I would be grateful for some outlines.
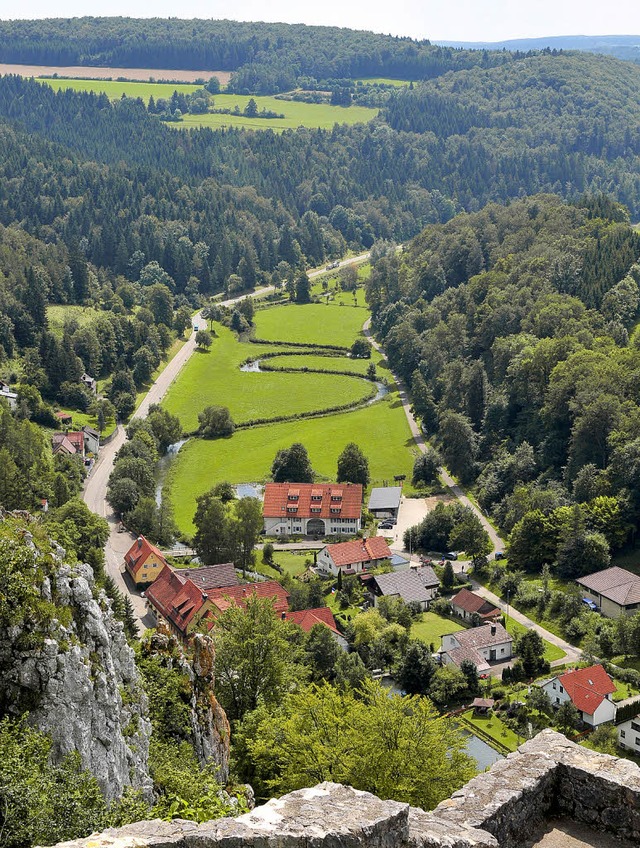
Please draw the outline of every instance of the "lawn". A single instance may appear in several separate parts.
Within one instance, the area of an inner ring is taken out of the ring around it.
[[[195,498],[219,481],[228,480],[233,484],[266,480],[277,451],[299,441],[307,447],[314,470],[320,479],[335,480],[337,457],[348,442],[355,441],[368,457],[372,485],[388,484],[396,474],[405,474],[410,479],[416,450],[396,391],[392,392],[382,400],[370,406],[349,412],[317,418],[269,425],[238,431],[229,439],[211,440],[192,439],[181,449],[169,472],[168,481],[179,529],[188,534],[193,532],[192,518],[195,511]],[[314,375],[300,375],[309,380]],[[269,375],[258,374],[253,376],[264,377]]]
[[[544,659],[550,662],[560,659],[565,656],[565,652],[557,646],[543,639],[545,649],[544,652]],[[506,627],[507,631],[514,637],[520,637],[529,629],[512,618],[508,616]]]
[[[372,350],[374,357],[370,359],[353,359],[346,356],[331,356],[296,354],[279,356],[267,359],[264,364],[269,367],[276,368],[289,368],[302,369],[307,368],[328,369],[338,371],[348,371],[356,375],[364,376],[372,360],[377,368],[379,377],[389,376],[388,369],[379,366],[381,355]]]
[[[72,319],[76,321],[79,326],[84,326],[96,318],[102,313],[92,307],[88,307],[77,305],[50,305],[46,307],[46,312],[49,328],[57,337],[62,337],[64,326],[67,321]]]
[[[352,124],[368,122],[377,116],[378,109],[354,105],[348,107],[334,106],[327,104],[310,104],[301,102],[282,100],[267,96],[253,96],[259,111],[263,109],[284,115],[284,118],[263,119],[259,118],[250,118],[240,115],[207,113],[202,115],[184,115],[182,122],[169,124],[175,128],[207,127],[216,128],[226,126],[243,127],[260,130],[270,129],[279,131],[301,127],[332,129],[335,124]],[[227,108],[234,109],[237,105],[242,113],[252,96],[248,95],[220,94],[214,96],[214,108]]]
[[[618,702],[630,697],[639,695],[638,689],[634,687],[630,684],[616,679],[614,679],[615,691],[612,695],[612,699],[614,702]]]
[[[61,409],[73,416],[72,425],[72,429],[79,430],[85,426],[89,426],[97,430],[98,426],[97,417],[89,413],[85,413],[70,409]],[[106,420],[105,429],[102,434],[102,438],[109,436],[115,430],[116,424],[115,420],[113,418]]]
[[[304,573],[307,568],[306,562],[310,559],[313,563],[313,551],[275,551],[273,556],[274,562],[282,568],[285,574],[296,577]],[[256,551],[256,559],[255,570],[270,577],[272,579],[279,580],[282,576],[279,571],[263,563],[262,558],[262,550]]]
[[[234,332],[222,326],[217,326],[218,336],[208,352],[198,351],[191,357],[170,388],[163,404],[170,412],[179,416],[186,431],[196,430],[198,423],[198,414],[208,405],[223,405],[228,407],[235,422],[240,423],[255,419],[272,418],[282,415],[306,413],[324,408],[365,400],[374,388],[368,380],[343,375],[272,372],[242,372],[239,367],[242,362],[252,356],[258,357],[268,347],[238,342]],[[282,313],[280,306],[270,311]]]
[[[473,710],[469,710],[461,715],[462,723],[490,744],[492,742],[500,749],[505,749],[510,752],[514,752],[523,740],[518,737],[503,721],[496,716],[492,714],[485,716],[475,715]]]
[[[350,347],[353,342],[361,333],[363,325],[369,316],[368,310],[364,307],[342,306],[330,303],[304,305],[288,304],[258,311],[254,319],[256,337],[264,340],[311,344],[332,345]]]
[[[184,83],[125,82],[102,80],[60,79],[39,78],[37,81],[50,86],[56,90],[92,91],[96,93],[104,93],[112,100],[119,100],[123,95],[133,98],[142,98],[147,105],[151,96],[156,100],[160,98],[170,99],[175,90],[186,95],[203,88],[199,85]]]
[[[453,633],[466,628],[463,625],[448,618],[436,614],[432,612],[426,612],[412,624],[410,636],[413,639],[417,639],[422,641],[428,645],[433,645],[434,652],[438,650],[441,644],[441,637],[446,634]]]

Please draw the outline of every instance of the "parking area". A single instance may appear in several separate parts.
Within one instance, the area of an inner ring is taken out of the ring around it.
[[[394,538],[390,545],[392,550],[400,552],[404,551],[403,538],[404,534],[407,529],[419,523],[433,507],[429,505],[427,499],[409,498],[402,497],[401,499],[397,522],[395,526],[392,530],[381,531],[384,536]]]

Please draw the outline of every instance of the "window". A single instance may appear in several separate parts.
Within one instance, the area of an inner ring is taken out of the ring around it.
[[[311,513],[321,513],[321,508],[319,507],[311,507]]]
[[[636,746],[640,746],[640,737],[636,737],[635,740],[635,744]]]
[[[339,515],[340,513],[340,508],[333,508],[333,506],[330,510],[331,514],[335,514]]]
[[[501,654],[504,654],[505,650],[504,648],[501,648]]]
[[[555,700],[556,704],[560,704],[560,701],[559,696],[558,698],[557,695]]]
[[[621,730],[620,733],[621,738],[625,738],[626,734],[624,730]]]
[[[287,512],[290,513],[297,513],[298,509],[297,507],[287,507]]]
[[[331,501],[334,502],[339,502],[342,500],[342,496],[340,495],[332,495],[331,497]]]
[[[562,685],[560,685],[560,692],[563,693],[564,693],[564,689]]]
[[[556,690],[557,686],[556,688],[556,684],[555,680],[552,684],[553,691],[554,690]]]
[[[321,501],[322,499],[322,495],[312,495],[311,500],[314,501]]]

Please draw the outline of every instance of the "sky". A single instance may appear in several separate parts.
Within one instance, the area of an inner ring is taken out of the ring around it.
[[[434,40],[493,41],[515,38],[563,35],[640,34],[640,0],[547,0],[416,0],[397,0],[383,3],[379,0],[323,0],[319,3],[306,0],[192,0],[57,0],[23,0],[14,7],[6,0],[0,3],[0,18],[28,18],[120,15],[134,17],[226,18],[245,20],[334,25]]]

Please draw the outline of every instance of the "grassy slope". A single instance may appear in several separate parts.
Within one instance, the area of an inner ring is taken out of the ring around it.
[[[333,304],[316,304],[300,305],[292,304],[260,310],[256,313],[254,321],[256,329],[255,334],[258,338],[273,341],[349,346],[361,332],[364,323],[368,317],[368,311],[365,307],[340,306]]]
[[[186,94],[191,93],[203,87],[193,84],[181,83],[124,82],[104,80],[60,79],[47,79],[41,78],[37,81],[48,85],[56,90],[92,91],[96,93],[105,93],[112,100],[120,99],[123,95],[134,98],[141,98],[148,104],[150,97],[170,99],[175,91]]]
[[[260,373],[243,372],[238,368],[241,362],[266,350],[266,346],[238,343],[233,332],[224,327],[217,327],[218,336],[209,352],[198,352],[191,358],[169,390],[164,404],[170,412],[179,416],[185,429],[189,431],[197,428],[197,415],[205,406],[213,404],[227,406],[237,424],[251,419],[312,411],[328,406],[338,405],[367,398],[371,390],[371,384],[367,381],[347,376],[330,374]],[[280,312],[282,307],[275,307],[271,312]]]

